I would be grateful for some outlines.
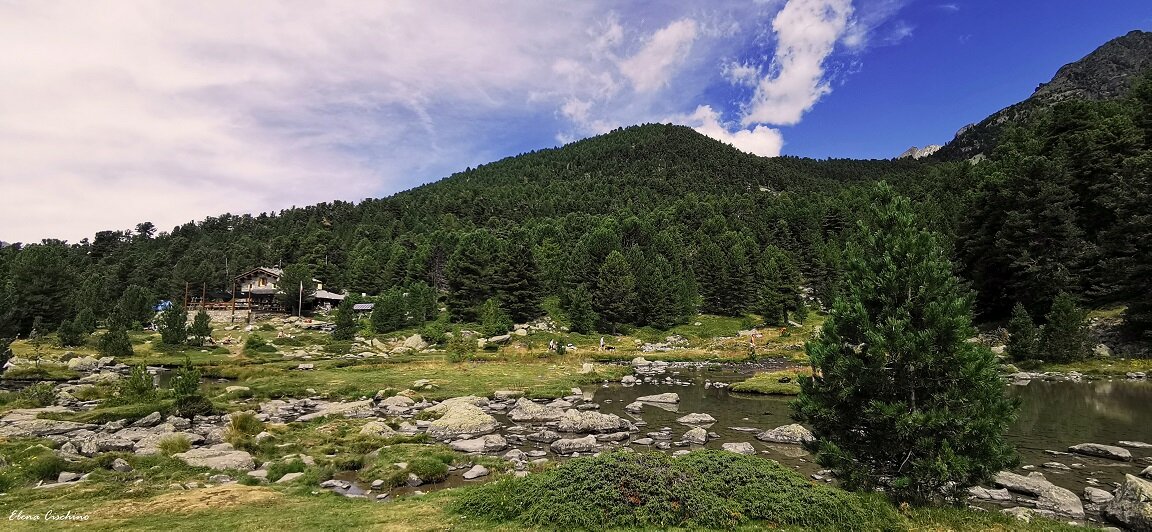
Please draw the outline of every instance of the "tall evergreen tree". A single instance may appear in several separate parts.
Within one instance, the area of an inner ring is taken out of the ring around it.
[[[286,311],[290,314],[302,314],[304,310],[310,308],[315,297],[316,285],[312,270],[307,264],[290,264],[283,269],[283,273],[280,279],[275,285],[277,290],[276,297]]]
[[[155,315],[156,301],[152,293],[146,288],[136,285],[129,285],[123,292],[116,305],[116,309],[125,320],[130,327],[135,328],[151,323]]]
[[[594,300],[594,309],[609,324],[614,332],[617,325],[629,323],[632,319],[635,302],[635,279],[623,254],[618,251],[614,251],[609,254],[601,268],[598,278],[596,294]]]
[[[370,319],[374,331],[378,334],[383,334],[402,329],[406,323],[404,294],[398,289],[394,288],[386,291],[377,297]]]
[[[1006,351],[1009,357],[1015,361],[1035,360],[1040,358],[1039,332],[1030,315],[1021,303],[1017,303],[1013,308],[1012,315],[1007,327],[1009,338]]]
[[[173,304],[161,312],[157,327],[160,334],[162,343],[168,345],[181,345],[187,343],[188,338],[187,313],[183,307],[179,305]]]
[[[1089,353],[1088,329],[1085,312],[1077,306],[1075,299],[1069,294],[1061,292],[1055,299],[1049,312],[1046,316],[1047,322],[1040,333],[1040,347],[1043,360],[1057,362],[1070,362],[1086,358]]]
[[[585,286],[581,284],[572,289],[567,295],[568,303],[566,310],[570,324],[570,330],[575,333],[586,334],[593,332],[599,319],[593,307],[592,296]]]
[[[332,332],[332,339],[339,341],[350,341],[354,339],[358,330],[353,305],[351,298],[345,298],[339,305],[335,312],[334,328]]]
[[[835,470],[847,489],[869,489],[881,486],[895,498],[917,502],[962,499],[968,487],[984,481],[1014,461],[1014,449],[1003,437],[1017,407],[1004,394],[994,358],[989,349],[964,341],[975,334],[971,322],[971,295],[961,286],[937,236],[917,227],[908,201],[881,184],[867,222],[849,239],[841,297],[837,299],[820,337],[806,344],[815,376],[801,379],[802,392],[795,406],[798,420],[810,424],[817,439],[814,445],[819,463]]]
[[[209,314],[202,308],[195,314],[192,325],[188,329],[188,333],[191,338],[191,344],[197,346],[202,346],[211,338],[212,330]]]

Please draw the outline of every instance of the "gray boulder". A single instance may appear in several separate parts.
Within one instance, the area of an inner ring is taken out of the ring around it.
[[[716,419],[710,415],[705,413],[691,413],[677,419],[677,422],[690,425],[707,425],[715,423]]]
[[[1133,459],[1130,451],[1122,447],[1093,443],[1082,443],[1068,448],[1068,451],[1079,454],[1107,458],[1117,460],[1129,461]]]
[[[747,442],[741,442],[737,443],[725,443],[721,446],[723,450],[739,454],[750,455],[756,454],[756,451],[752,444]]]
[[[537,422],[558,421],[564,414],[564,410],[558,407],[541,405],[525,398],[518,399],[514,408],[510,411],[508,415],[511,420],[515,422]]]
[[[359,432],[360,435],[387,437],[395,435],[397,432],[384,422],[376,421],[370,421],[363,426]]]
[[[574,409],[567,410],[559,421],[557,429],[562,432],[581,433],[596,433],[615,432],[632,429],[631,423],[613,414],[607,414],[591,411],[581,411]]]
[[[475,465],[462,475],[465,480],[470,480],[486,476],[490,473],[488,469],[485,466],[477,464]]]
[[[470,453],[493,453],[505,449],[508,445],[507,441],[502,436],[496,435],[488,435],[477,438],[455,441],[450,444],[451,449],[461,452]]]
[[[682,440],[691,444],[702,445],[706,443],[708,438],[708,435],[706,430],[700,427],[696,427],[689,430],[682,436]]]
[[[1152,482],[1138,478],[1130,474],[1126,474],[1124,483],[1116,493],[1115,498],[1102,509],[1104,517],[1114,522],[1136,531],[1152,531]]]
[[[1003,471],[996,474],[994,483],[1013,492],[1025,494],[1037,498],[1036,508],[1053,512],[1060,515],[1077,519],[1083,519],[1085,514],[1081,500],[1071,491],[1053,484],[1045,479],[1042,474],[1034,473],[1028,476]]]
[[[557,440],[561,437],[557,432],[546,429],[526,435],[525,438],[530,441],[544,443],[550,443]]]
[[[159,412],[153,412],[131,424],[132,427],[152,427],[159,424],[163,418]]]
[[[1084,499],[1093,504],[1106,504],[1114,499],[1114,495],[1111,493],[1102,489],[1089,486],[1084,488]]]
[[[177,453],[172,456],[194,467],[205,467],[216,470],[235,469],[249,471],[255,468],[253,457],[247,452],[236,450],[227,444],[222,444],[209,448],[193,449],[183,453]]]
[[[450,438],[466,434],[471,435],[479,435],[491,433],[499,427],[499,422],[492,416],[486,413],[479,407],[467,402],[460,401],[452,403],[447,407],[442,409],[443,413],[442,417],[430,423],[427,429],[427,433],[431,437],[439,439]],[[441,407],[449,403],[442,403],[430,409]]]
[[[625,411],[632,414],[639,414],[643,412],[643,408],[644,404],[638,401],[629,404],[625,406]]]
[[[664,403],[675,404],[680,402],[680,399],[677,393],[662,393],[658,394],[639,397],[635,401],[651,403]]]
[[[553,452],[559,455],[567,455],[579,452],[592,452],[596,447],[596,440],[594,436],[590,435],[581,438],[561,439],[552,443],[550,447]]]
[[[59,421],[44,419],[20,419],[9,423],[0,427],[0,436],[16,438],[39,437],[65,434],[81,430],[93,430],[97,426],[66,421]]]
[[[774,443],[801,444],[815,441],[813,434],[806,428],[798,424],[790,424],[759,433],[755,436],[758,440]]]

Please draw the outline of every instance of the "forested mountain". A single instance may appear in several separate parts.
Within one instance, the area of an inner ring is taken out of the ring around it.
[[[921,223],[954,243],[957,267],[977,290],[984,319],[1001,319],[1019,301],[1035,316],[1043,316],[1059,292],[1075,294],[1083,303],[1132,302],[1128,320],[1137,337],[1152,326],[1152,218],[1149,173],[1152,168],[1152,81],[1146,78],[1118,99],[1088,100],[1071,96],[1002,125],[989,160],[976,164],[929,159],[872,161],[756,157],[677,125],[637,125],[561,147],[510,157],[389,197],[355,204],[339,201],[255,216],[226,214],[158,233],[147,221],[130,231],[105,231],[75,245],[52,241],[0,249],[0,336],[28,333],[37,317],[49,328],[85,309],[106,317],[127,297],[150,301],[182,295],[186,284],[227,293],[234,275],[260,265],[304,265],[331,290],[372,294],[419,285],[435,287],[456,321],[477,321],[487,301],[518,321],[540,315],[545,298],[556,297],[578,330],[610,330],[625,324],[669,327],[699,312],[731,315],[756,314],[778,324],[801,305],[801,286],[826,302],[835,291],[842,243],[869,201],[876,181],[884,180],[913,200]]]

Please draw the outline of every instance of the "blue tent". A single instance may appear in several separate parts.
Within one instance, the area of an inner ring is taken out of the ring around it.
[[[154,307],[154,311],[163,311],[171,308],[173,304],[170,300],[164,300]]]

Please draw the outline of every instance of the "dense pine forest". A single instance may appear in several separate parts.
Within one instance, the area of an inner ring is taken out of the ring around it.
[[[982,321],[1004,320],[1017,302],[1032,316],[1043,317],[1061,292],[1071,295],[1082,305],[1127,304],[1126,323],[1132,339],[1147,338],[1152,322],[1152,83],[1146,78],[1121,100],[1059,102],[1003,129],[995,150],[982,161],[902,160],[822,160],[754,157],[681,126],[647,125],[629,127],[559,148],[533,152],[462,171],[445,179],[388,197],[354,204],[340,201],[256,215],[220,215],[163,231],[144,221],[131,230],[104,230],[76,244],[56,241],[9,245],[0,251],[0,337],[27,336],[34,326],[49,331],[81,314],[99,319],[168,299],[182,299],[186,285],[221,294],[230,291],[232,277],[253,267],[280,265],[323,280],[327,289],[383,297],[433,288],[454,322],[478,322],[485,308],[521,322],[558,309],[575,331],[612,331],[629,326],[671,327],[699,313],[739,316],[755,313],[767,324],[781,324],[807,305],[829,301],[837,289],[840,253],[879,180],[912,199],[922,225],[945,236],[961,275],[976,291]]]

